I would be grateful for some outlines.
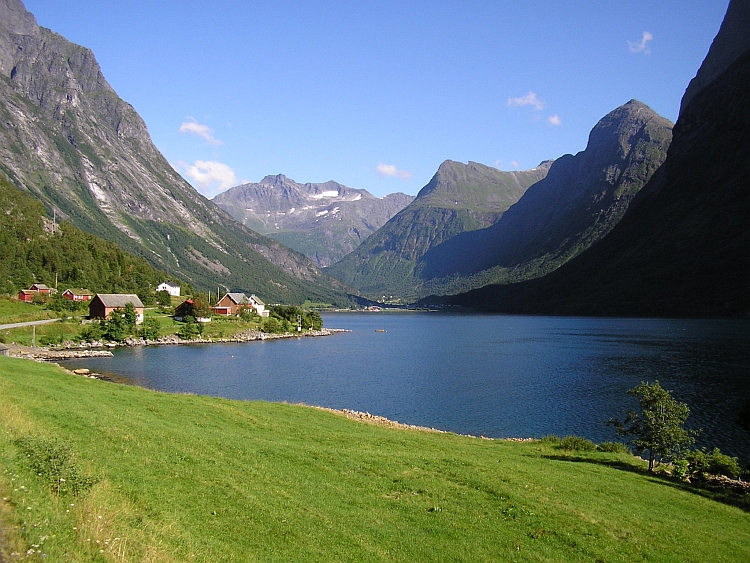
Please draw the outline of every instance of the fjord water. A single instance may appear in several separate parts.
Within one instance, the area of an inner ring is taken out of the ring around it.
[[[750,398],[750,321],[741,320],[614,319],[387,312],[383,313],[323,315],[325,326],[352,330],[324,338],[305,338],[246,343],[126,348],[115,350],[115,358],[78,360],[69,364],[115,375],[127,382],[162,391],[195,393],[236,399],[277,401],[365,411],[410,424],[487,437],[540,437],[547,434],[577,434],[598,442],[615,439],[614,431],[604,421],[637,407],[637,402],[625,392],[642,381],[658,381],[692,409],[687,427],[703,429],[699,442],[750,462],[750,435],[734,422],[743,403]]]

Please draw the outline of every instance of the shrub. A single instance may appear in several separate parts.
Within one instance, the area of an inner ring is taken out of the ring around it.
[[[541,443],[546,445],[553,446],[557,446],[559,445],[561,440],[558,436],[554,435],[544,435],[540,440]]]
[[[156,318],[150,317],[145,319],[141,326],[140,335],[145,339],[150,340],[154,340],[159,337],[160,323]]]
[[[740,474],[741,470],[738,462],[738,458],[722,454],[718,448],[714,448],[712,452],[708,452],[703,448],[699,450],[694,450],[689,452],[681,458],[688,462],[688,474],[691,478],[695,477],[699,478],[706,474],[713,475],[721,475],[732,478],[736,478]]]
[[[602,442],[598,447],[599,451],[611,453],[629,453],[629,449],[627,445],[620,442]]]
[[[558,448],[569,451],[594,451],[598,448],[595,443],[587,439],[574,435],[563,437],[560,441]]]

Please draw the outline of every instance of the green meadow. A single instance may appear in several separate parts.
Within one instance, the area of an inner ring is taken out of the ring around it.
[[[371,426],[311,407],[161,393],[72,375],[57,367],[0,356],[0,560],[101,562],[492,561],[750,561],[750,514],[740,498],[724,497],[646,472],[642,461],[628,454],[563,451],[543,442],[506,442],[421,431]]]

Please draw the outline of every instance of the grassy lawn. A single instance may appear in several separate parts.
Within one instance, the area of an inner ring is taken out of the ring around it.
[[[56,317],[55,312],[44,309],[43,305],[37,305],[23,302],[0,295],[0,324],[8,324],[47,319]]]
[[[233,562],[270,561],[750,561],[750,514],[698,490],[644,473],[642,462],[626,454],[565,453],[538,442],[515,443],[366,425],[308,407],[166,394],[69,375],[54,366],[0,357],[0,503],[0,519],[10,526],[5,543],[32,561]],[[20,437],[44,451],[47,437],[57,437],[73,457],[59,474],[31,466]],[[82,483],[79,495],[52,489]],[[96,482],[87,489],[85,476]]]

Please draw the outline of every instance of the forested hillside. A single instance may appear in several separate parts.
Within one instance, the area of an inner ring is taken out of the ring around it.
[[[61,292],[68,287],[82,287],[97,292],[116,292],[137,293],[143,296],[152,293],[158,284],[173,277],[152,267],[145,259],[123,252],[116,245],[81,231],[64,221],[56,224],[45,216],[43,204],[0,177],[0,286],[0,292],[11,294],[36,282],[44,283],[54,288],[56,280]]]

